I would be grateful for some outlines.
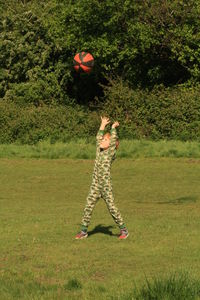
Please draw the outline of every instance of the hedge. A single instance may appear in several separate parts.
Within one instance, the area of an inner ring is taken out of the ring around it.
[[[113,80],[109,80],[109,84],[104,87],[104,97],[97,100],[93,106],[86,107],[75,104],[70,106],[60,105],[43,105],[36,107],[32,105],[22,106],[11,101],[0,100],[0,143],[9,143],[18,142],[24,144],[34,144],[41,140],[45,140],[49,139],[52,143],[56,141],[65,141],[78,138],[83,138],[92,139],[95,135],[98,129],[100,120],[100,115],[106,115],[110,117],[111,121],[117,120],[120,122],[119,133],[120,138],[137,139],[149,139],[154,140],[167,139],[182,140],[182,141],[191,140],[200,141],[200,90],[198,86],[194,87],[190,87],[180,86],[172,89],[160,87],[155,88],[151,91],[143,90],[133,90],[121,78]]]

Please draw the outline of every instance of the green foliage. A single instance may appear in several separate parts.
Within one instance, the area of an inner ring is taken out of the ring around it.
[[[56,140],[60,140],[63,132],[67,139],[71,130],[77,136],[90,136],[98,127],[98,118],[93,117],[104,112],[121,121],[120,134],[127,138],[141,138],[145,137],[154,139],[167,138],[186,140],[191,139],[199,139],[200,125],[199,83],[200,77],[200,53],[199,49],[200,39],[198,28],[200,28],[200,5],[198,0],[152,1],[141,0],[135,1],[109,0],[103,1],[97,0],[73,1],[45,0],[41,2],[34,0],[12,0],[6,1],[0,0],[0,97],[4,102],[0,113],[1,117],[0,141],[5,142],[20,141],[24,143],[34,143],[42,139],[50,138]],[[73,69],[72,64],[74,53],[84,50],[93,53],[95,60],[95,65],[91,74],[77,74]],[[70,112],[73,121],[64,118],[65,110]],[[110,82],[111,77],[122,79]],[[18,105],[13,107],[10,101]],[[93,108],[89,112],[88,107]]]
[[[68,106],[56,105],[41,105],[37,107],[30,105],[24,107],[6,100],[0,102],[0,143],[6,143],[19,142],[23,143],[34,144],[41,140],[50,139],[52,143],[58,141],[64,141],[79,138],[94,138],[99,127],[100,119],[100,115],[106,115],[110,117],[112,121],[119,120],[120,124],[119,131],[119,135],[120,139],[151,139],[155,140],[164,139],[170,139],[186,141],[193,140],[200,141],[200,94],[198,86],[189,88],[182,86],[166,89],[161,86],[156,88],[151,91],[145,90],[132,89],[122,79],[118,78],[117,80],[109,80],[109,85],[103,87],[104,91],[104,98],[96,102],[96,105],[89,110],[79,105]]]
[[[91,0],[79,1],[71,1],[69,7],[65,7],[65,26],[71,46],[77,51],[86,49],[94,54],[97,64],[102,67],[98,72],[114,73],[123,77],[133,85],[142,85],[149,86],[160,83],[167,85],[175,84],[189,80],[199,80],[200,75],[198,66],[200,62],[199,47],[200,37],[197,29],[200,25],[199,12],[200,8],[199,1],[195,0],[185,1],[140,1],[125,1],[119,0],[115,1],[109,0],[105,1]]]
[[[200,91],[198,87],[190,87],[178,86],[175,88],[170,88],[166,89],[161,86],[154,89],[150,92],[146,90],[131,89],[126,83],[120,79],[115,80],[110,80],[110,85],[104,87],[105,99],[103,106],[100,104],[101,114],[106,114],[111,117],[120,121],[121,125],[119,128],[120,135],[123,137],[132,138],[143,138],[160,139],[165,138],[170,139],[190,140],[195,139],[200,140]]]
[[[83,137],[89,137],[96,134],[97,124],[98,120],[96,112],[89,114],[78,106],[73,107],[57,106],[42,106],[36,107],[32,105],[20,108],[19,106],[11,102],[5,101],[0,101],[0,143],[6,143],[19,142],[25,144],[33,144],[45,139],[50,139],[52,143],[58,140],[64,141]]]
[[[56,101],[58,103],[69,103],[69,98],[64,89],[64,79],[60,78],[62,73],[69,77],[69,72],[66,67],[59,58],[61,54],[60,50],[54,43],[47,29],[44,25],[42,21],[29,5],[23,5],[18,2],[13,9],[13,5],[8,6],[4,13],[2,22],[0,24],[0,29],[2,33],[0,41],[0,62],[1,66],[0,73],[1,82],[0,89],[0,95],[6,99],[12,100],[21,104],[31,103],[37,106],[42,103],[48,104]]]
[[[138,1],[122,0],[113,1],[85,0],[69,1],[47,0],[40,2],[35,0],[27,1],[1,1],[0,18],[1,16],[0,28],[2,32],[0,40],[0,62],[1,66],[0,73],[0,96],[22,103],[32,102],[36,105],[43,103],[69,103],[71,98],[75,98],[78,103],[86,104],[93,101],[95,96],[101,95],[102,90],[98,87],[98,83],[105,83],[105,73],[108,77],[112,73],[124,78],[132,86],[150,87],[161,83],[167,86],[185,82],[199,82],[200,76],[200,59],[199,48],[200,38],[198,30],[200,23],[199,15],[200,11],[200,5],[198,0],[182,1],[150,1],[142,0]],[[95,67],[93,73],[88,76],[76,76],[72,69],[72,60],[75,53],[82,50],[91,52],[95,58]]]

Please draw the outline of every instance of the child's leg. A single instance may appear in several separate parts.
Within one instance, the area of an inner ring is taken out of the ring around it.
[[[81,225],[82,223],[82,230],[84,230],[86,231],[91,219],[92,213],[95,205],[98,200],[101,196],[99,188],[97,182],[92,182],[92,184],[86,201],[86,205],[84,211],[82,220]]]
[[[112,190],[112,186],[110,181],[108,181],[103,184],[102,195],[102,196],[106,203],[109,211],[114,220],[119,227],[120,229],[125,228],[124,222],[121,215],[119,211],[115,205],[114,202],[114,198]]]

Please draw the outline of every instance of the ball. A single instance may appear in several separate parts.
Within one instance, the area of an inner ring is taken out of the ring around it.
[[[81,72],[82,71],[86,73],[90,73],[94,65],[94,58],[90,53],[86,52],[80,52],[75,55],[74,58],[73,62],[74,68],[77,72]]]

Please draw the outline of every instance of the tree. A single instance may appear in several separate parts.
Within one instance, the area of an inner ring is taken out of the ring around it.
[[[36,105],[43,103],[51,103],[56,101],[60,103],[68,102],[69,98],[66,94],[62,85],[62,71],[67,69],[60,58],[60,49],[57,48],[42,21],[34,12],[34,11],[27,1],[19,1],[14,10],[11,4],[7,6],[0,27],[2,34],[0,42],[0,61],[1,67],[0,74],[1,80],[0,93],[1,97],[24,103],[30,102]]]

